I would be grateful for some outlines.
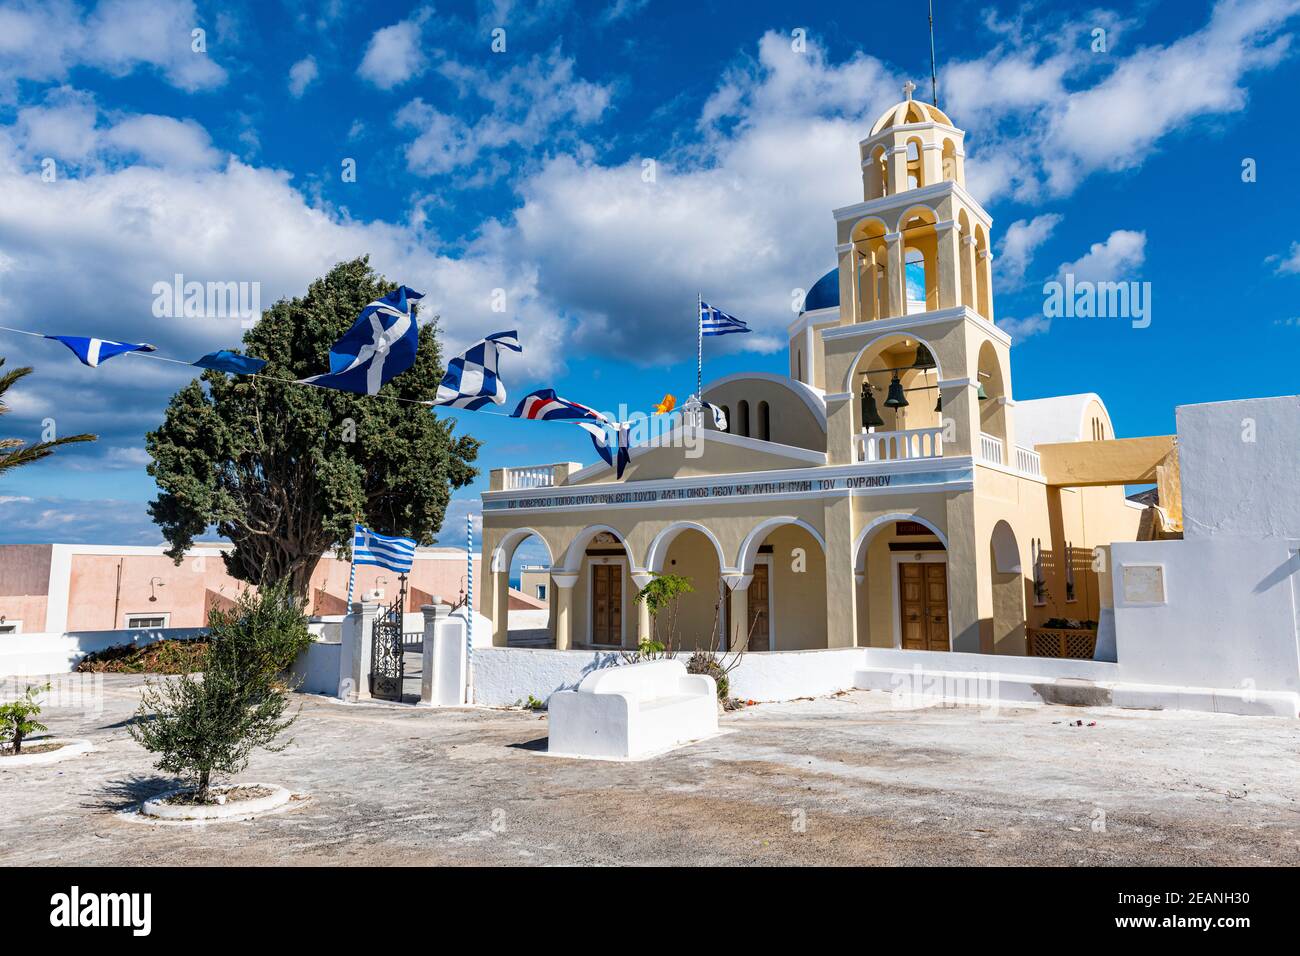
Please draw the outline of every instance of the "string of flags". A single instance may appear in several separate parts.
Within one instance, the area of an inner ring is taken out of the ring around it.
[[[230,374],[336,390],[376,397],[384,385],[413,366],[417,356],[419,331],[412,306],[425,296],[405,286],[401,286],[364,307],[351,327],[330,347],[328,372],[299,379],[285,379],[263,374],[268,361],[222,348],[189,362],[157,355],[155,345],[80,336],[51,335],[0,326],[4,330],[62,342],[85,365],[95,368],[119,354],[138,353],[155,359]],[[433,400],[426,402],[386,395],[396,400],[427,406],[442,406],[478,411],[507,401],[507,390],[497,371],[501,350],[523,353],[516,330],[491,333],[451,359]],[[616,422],[594,408],[561,397],[550,388],[536,390],[523,397],[509,417],[531,420],[574,423],[588,433],[598,455],[622,478],[630,457],[630,422]],[[699,299],[698,338],[753,331],[743,322]],[[386,538],[358,525],[353,554],[391,556],[408,541],[413,554],[414,541]],[[726,431],[728,422],[723,408],[704,401],[697,391],[701,406],[711,412],[716,429]],[[676,406],[676,397],[668,392],[654,407],[654,414],[669,414]],[[354,559],[354,563],[384,563],[378,560]],[[697,380],[702,377],[702,345]]]

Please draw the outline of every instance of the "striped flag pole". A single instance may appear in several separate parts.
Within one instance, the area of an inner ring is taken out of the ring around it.
[[[696,397],[702,401],[702,324],[701,318],[702,306],[702,294],[697,294],[697,311],[696,315],[697,323],[697,390]]]
[[[473,704],[473,630],[474,616],[473,593],[473,552],[474,544],[472,524],[472,514],[467,514],[467,603],[466,607],[467,629],[467,680],[466,703]]]
[[[355,579],[355,563],[351,563],[350,568],[349,581],[346,608],[346,613],[352,613],[352,602]]]

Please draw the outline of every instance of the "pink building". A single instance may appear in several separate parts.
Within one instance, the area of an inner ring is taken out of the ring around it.
[[[58,633],[143,628],[204,627],[210,608],[230,605],[246,585],[227,575],[220,554],[231,546],[224,543],[198,543],[178,566],[158,547],[57,544],[29,545],[0,545],[0,633]],[[465,590],[467,573],[465,551],[452,548],[420,548],[408,579],[407,611],[417,611],[438,596],[449,602],[457,600]],[[342,615],[345,611],[350,565],[327,554],[312,575],[308,613],[312,615]],[[354,599],[391,604],[398,592],[398,574],[372,566],[357,566]],[[475,581],[480,580],[478,554],[473,559]]]

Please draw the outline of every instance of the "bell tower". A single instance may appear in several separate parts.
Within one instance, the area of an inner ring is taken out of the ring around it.
[[[852,222],[836,214],[842,228],[838,243],[842,251],[841,324],[877,320],[965,305],[992,322],[990,217],[965,189],[964,134],[941,109],[912,98],[915,85],[909,81],[903,87],[905,99],[882,114],[859,145],[864,201],[852,208]]]

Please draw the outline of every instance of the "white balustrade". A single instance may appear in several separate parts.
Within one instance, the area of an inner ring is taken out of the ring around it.
[[[1003,441],[996,436],[980,432],[980,455],[982,460],[991,464],[1000,465],[1004,464]]]
[[[1016,446],[1016,462],[1018,470],[1022,473],[1038,477],[1042,477],[1041,457],[1038,453],[1022,446]]]
[[[862,432],[857,437],[859,462],[870,462],[942,457],[942,427],[887,431]]]
[[[554,477],[555,469],[553,465],[509,468],[504,469],[503,484],[505,490],[517,490],[553,487],[555,483]]]

